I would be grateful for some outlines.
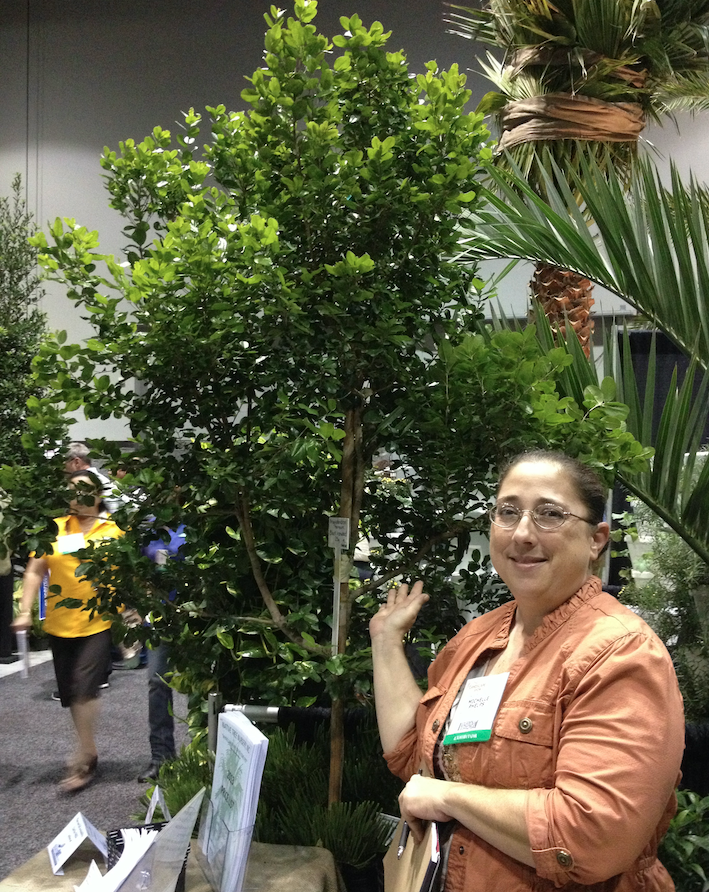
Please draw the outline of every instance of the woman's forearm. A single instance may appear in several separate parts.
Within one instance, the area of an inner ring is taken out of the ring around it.
[[[402,640],[395,637],[383,637],[372,638],[373,679],[376,713],[381,742],[385,753],[395,748],[406,732],[414,727],[416,714],[421,695],[421,691],[415,681],[406,657]]]
[[[410,587],[405,583],[388,591],[387,599],[370,621],[370,633],[372,644],[373,678],[376,712],[381,742],[385,753],[394,749],[404,735],[414,727],[417,709],[422,695],[414,678],[405,655],[403,640],[413,624],[420,610],[430,597],[423,590],[423,583],[419,580]]]
[[[490,844],[519,861],[533,867],[534,863],[526,821],[527,791],[498,789],[460,783],[448,783],[444,789],[443,800],[453,818]]]
[[[491,845],[517,860],[530,866],[534,866],[526,820],[527,790],[494,789],[476,785],[452,782],[417,776],[413,776],[399,798],[402,815],[410,824],[415,835],[420,836],[423,827],[420,822],[433,820],[442,821],[455,820]]]
[[[27,627],[31,624],[30,619],[32,608],[39,592],[40,586],[46,572],[46,563],[39,559],[31,557],[24,572],[19,614],[12,625]]]

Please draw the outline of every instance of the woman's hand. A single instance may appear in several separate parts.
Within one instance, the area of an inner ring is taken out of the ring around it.
[[[442,822],[453,820],[466,827],[490,844],[523,863],[535,867],[535,862],[531,850],[526,820],[529,791],[525,790],[490,788],[472,784],[452,782],[414,775],[399,796],[401,815],[407,823],[418,844],[423,839],[424,823],[432,820]]]
[[[10,629],[14,632],[23,631],[27,631],[32,625],[31,613],[28,611],[21,611],[15,618],[10,625]]]
[[[46,561],[32,556],[29,560],[23,576],[23,586],[20,604],[20,612],[11,624],[10,628],[16,632],[30,629],[32,623],[31,610],[36,599],[43,579],[48,570]]]
[[[429,596],[422,591],[423,583],[418,581],[410,589],[407,584],[389,590],[387,600],[369,622],[372,645],[373,675],[376,712],[381,742],[385,753],[393,749],[407,732],[414,727],[417,708],[421,697],[421,692],[414,678],[405,655],[403,639],[413,624],[419,611]]]
[[[412,777],[399,796],[399,802],[401,815],[408,824],[417,844],[422,841],[425,827],[423,822],[434,821],[446,822],[452,820],[452,816],[443,808],[441,799],[449,782],[415,774]]]
[[[382,604],[377,612],[370,621],[369,629],[371,639],[391,637],[400,641],[411,628],[421,608],[429,599],[429,595],[423,592],[423,581],[417,581],[410,589],[408,584],[404,583],[389,590],[386,603]]]

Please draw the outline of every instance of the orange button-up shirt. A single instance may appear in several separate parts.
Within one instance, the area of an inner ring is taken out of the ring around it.
[[[489,742],[458,744],[455,762],[463,782],[501,788],[530,790],[526,818],[535,868],[519,863],[458,824],[451,843],[445,889],[449,892],[545,892],[556,888],[602,892],[667,892],[675,887],[655,853],[676,808],[675,792],[684,745],[684,720],[682,700],[672,662],[664,645],[641,618],[602,591],[600,580],[592,576],[576,594],[545,618],[512,667]],[[394,774],[408,781],[423,761],[434,776],[433,752],[455,696],[471,668],[485,655],[506,647],[515,607],[512,602],[472,621],[447,645],[429,669],[429,686],[419,705],[415,726],[385,758]]]

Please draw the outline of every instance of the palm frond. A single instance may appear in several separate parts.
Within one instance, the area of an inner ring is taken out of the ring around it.
[[[485,77],[503,93],[507,101],[524,99],[545,94],[547,90],[544,81],[540,78],[516,71],[508,65],[504,65],[490,53],[487,54],[487,61],[477,60]]]
[[[494,20],[487,11],[450,3],[444,3],[452,11],[444,14],[444,22],[449,26],[448,31],[454,35],[488,44],[499,45],[496,26]]]
[[[695,392],[694,387],[697,374],[696,358],[691,361],[682,383],[678,386],[678,368],[674,369],[670,387],[659,421],[657,436],[653,444],[653,409],[656,383],[656,339],[651,338],[644,398],[640,400],[638,383],[633,364],[628,330],[624,328],[620,352],[614,342],[612,329],[604,332],[604,376],[609,375],[615,380],[617,397],[629,407],[625,426],[643,446],[654,446],[655,454],[650,467],[645,471],[632,473],[625,469],[617,469],[616,479],[658,515],[705,561],[709,561],[709,461],[704,462],[700,472],[695,472],[697,454],[702,448],[701,439],[709,418],[709,372],[704,373]],[[538,340],[546,351],[558,342],[574,360],[559,376],[558,385],[563,395],[572,397],[579,406],[583,406],[584,388],[599,384],[597,367],[593,359],[586,357],[571,327],[566,338],[555,335],[543,313],[535,316]]]
[[[668,115],[678,112],[699,112],[709,110],[709,73],[694,72],[683,77],[677,77],[663,84],[661,88],[653,98],[653,105],[659,113]]]
[[[463,221],[461,247],[470,259],[512,258],[549,263],[580,273],[623,298],[661,330],[688,355],[696,354],[700,366],[709,368],[709,190],[692,178],[688,186],[683,183],[673,165],[670,190],[663,186],[659,174],[648,159],[641,160],[630,179],[628,190],[615,169],[601,170],[593,158],[581,157],[576,170],[564,170],[548,155],[539,163],[547,201],[540,198],[526,182],[524,174],[512,163],[508,171],[491,168],[488,172],[496,190],[486,192],[487,203]],[[591,235],[575,196],[579,195],[597,231],[596,237]]]
[[[702,84],[709,65],[709,14],[706,3],[689,0],[658,0],[652,3],[627,0],[557,0],[553,5],[545,0],[491,0],[481,8],[445,3],[451,11],[445,19],[451,33],[498,47],[504,52],[504,67],[511,66],[504,78],[508,81],[522,75],[538,80],[540,85],[531,95],[554,92],[588,96],[607,102],[631,102],[640,104],[647,115],[660,121],[662,115],[685,109],[700,110],[706,108],[706,93]]]
[[[559,17],[553,15],[554,6],[545,0],[495,0],[487,6],[480,8],[451,3],[444,4],[454,11],[446,21],[453,25],[455,33],[465,37],[508,49],[541,44],[563,42],[565,27],[560,30],[554,26]]]

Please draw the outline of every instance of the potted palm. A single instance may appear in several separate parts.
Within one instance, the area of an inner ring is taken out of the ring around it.
[[[497,163],[507,167],[511,159],[525,181],[542,197],[547,197],[546,178],[554,163],[572,183],[585,177],[589,159],[600,172],[616,171],[624,183],[637,158],[638,140],[648,120],[658,120],[678,109],[693,110],[706,109],[709,92],[709,2],[668,2],[638,3],[633,0],[598,0],[582,3],[541,0],[491,0],[479,8],[449,3],[452,31],[467,38],[475,38],[502,51],[501,60],[489,52],[481,71],[497,87],[483,98],[477,109],[492,116],[500,135]],[[592,280],[574,267],[566,267],[538,258],[531,283],[532,295],[557,328],[570,323],[588,352],[591,333]]]

